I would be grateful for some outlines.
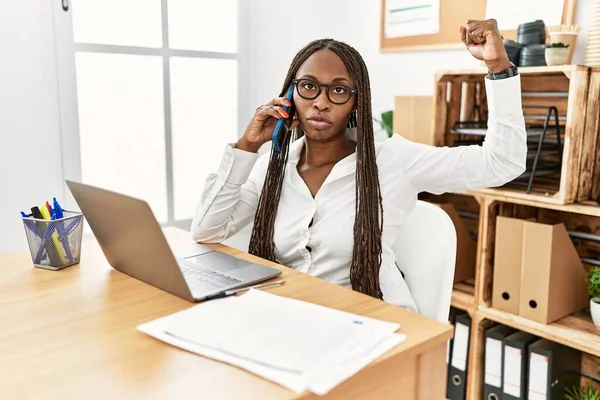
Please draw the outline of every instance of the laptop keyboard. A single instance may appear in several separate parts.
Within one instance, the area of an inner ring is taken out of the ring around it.
[[[232,277],[209,269],[204,268],[196,264],[183,259],[177,259],[178,263],[188,284],[191,289],[218,289],[242,282],[240,280]]]

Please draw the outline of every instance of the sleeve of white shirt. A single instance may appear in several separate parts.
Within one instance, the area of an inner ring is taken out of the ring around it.
[[[216,243],[223,241],[237,232],[250,222],[254,216],[260,195],[256,180],[260,175],[264,176],[264,169],[269,158],[262,157],[258,163],[259,154],[236,149],[228,143],[217,172],[209,175],[205,183],[202,198],[197,207],[191,226],[191,234],[193,239],[199,242]]]
[[[428,192],[436,194],[458,190],[479,189],[500,186],[516,178],[525,171],[527,150],[525,124],[522,109],[520,75],[506,79],[492,80],[485,78],[485,83],[489,112],[487,133],[482,146],[476,145],[453,147],[436,147],[410,141],[396,134],[390,140],[401,169],[417,192]]]

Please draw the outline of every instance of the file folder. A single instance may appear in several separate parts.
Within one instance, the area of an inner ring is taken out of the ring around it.
[[[502,398],[503,361],[503,342],[506,337],[515,332],[515,329],[499,324],[486,328],[485,335],[485,348],[484,379],[483,392],[484,390],[484,399],[493,400],[498,400]]]
[[[504,341],[504,356],[503,379],[503,400],[525,400],[527,392],[528,351],[529,345],[539,339],[537,336],[524,332],[519,331],[506,337]]]
[[[455,323],[455,328],[453,342],[451,350],[451,360],[449,369],[450,377],[447,387],[447,397],[451,400],[461,400],[465,399],[466,393],[466,385],[467,369],[469,354],[469,350],[471,319],[467,312],[456,316]]]
[[[560,344],[545,339],[541,339],[529,345],[529,367],[528,400],[553,400],[564,399],[567,389],[579,384],[579,375],[581,363],[581,352]]]

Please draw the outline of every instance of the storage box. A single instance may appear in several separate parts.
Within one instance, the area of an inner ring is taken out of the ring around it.
[[[547,224],[520,219],[498,216],[496,222],[496,236],[493,283],[492,306],[497,309],[515,314],[540,323],[548,324],[586,308],[589,302],[585,280],[586,271],[563,223]]]
[[[563,223],[552,225],[525,221],[523,227],[523,248],[519,315],[534,321],[547,324],[586,308],[589,304],[586,282],[585,283],[586,272]]]
[[[524,220],[498,216],[496,223],[496,241],[494,261],[493,289],[492,302],[493,307],[497,309],[515,314],[519,314],[521,283],[523,239],[523,234]]]
[[[397,96],[395,100],[393,127],[394,132],[412,141],[430,145],[434,145],[433,136],[433,96]]]

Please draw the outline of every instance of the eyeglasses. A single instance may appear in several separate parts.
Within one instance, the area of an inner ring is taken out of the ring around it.
[[[340,84],[323,84],[311,79],[305,78],[300,79],[294,79],[293,81],[296,86],[296,89],[299,96],[305,99],[310,100],[316,99],[320,94],[323,87],[327,88],[326,93],[328,98],[333,104],[342,105],[348,102],[353,95],[357,93],[357,90],[346,85]]]

